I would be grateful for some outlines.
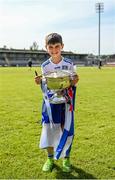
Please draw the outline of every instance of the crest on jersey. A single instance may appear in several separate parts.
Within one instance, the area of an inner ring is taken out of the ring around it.
[[[60,69],[60,66],[56,66],[58,67],[55,67],[55,69]]]
[[[68,70],[68,66],[64,65],[62,67],[63,70]]]

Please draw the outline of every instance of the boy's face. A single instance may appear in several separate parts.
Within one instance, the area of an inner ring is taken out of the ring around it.
[[[56,43],[54,44],[50,44],[46,45],[46,47],[47,51],[52,58],[60,57],[61,53],[62,48],[63,50],[64,45],[60,43]]]

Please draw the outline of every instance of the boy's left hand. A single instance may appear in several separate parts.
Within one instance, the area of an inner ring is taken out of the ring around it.
[[[73,86],[77,84],[79,80],[79,76],[77,74],[73,76],[73,80],[71,80],[71,86]]]

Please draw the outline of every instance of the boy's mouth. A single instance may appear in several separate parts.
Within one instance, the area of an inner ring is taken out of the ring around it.
[[[52,53],[52,55],[57,55],[58,53],[57,51],[56,53]]]

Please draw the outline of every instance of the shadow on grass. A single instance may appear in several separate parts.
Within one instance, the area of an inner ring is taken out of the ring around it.
[[[97,178],[93,176],[94,175],[88,173],[83,170],[72,165],[72,172],[71,173],[67,173],[63,172],[61,168],[58,166],[56,164],[54,168],[58,171],[56,171],[56,179],[97,179]]]

